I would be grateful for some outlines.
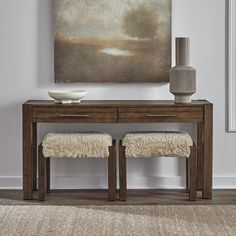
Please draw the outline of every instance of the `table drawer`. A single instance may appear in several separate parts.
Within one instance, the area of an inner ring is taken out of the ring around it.
[[[46,123],[49,122],[58,123],[63,122],[78,123],[76,122],[85,123],[113,123],[117,122],[117,109],[113,108],[69,108],[71,107],[65,108],[53,108],[49,109],[38,107],[34,107],[33,110],[33,122],[42,122]]]
[[[151,123],[164,122],[162,123],[169,122],[181,123],[184,122],[199,122],[203,121],[203,108],[201,107],[177,107],[171,108],[166,107],[164,108],[122,108],[118,109],[118,122],[121,123]]]

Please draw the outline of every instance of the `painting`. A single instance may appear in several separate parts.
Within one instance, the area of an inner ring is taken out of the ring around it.
[[[168,82],[169,78],[168,74],[171,66],[171,0],[54,0],[54,46],[55,82],[60,83],[86,82],[101,83],[107,82],[116,83],[151,83]]]

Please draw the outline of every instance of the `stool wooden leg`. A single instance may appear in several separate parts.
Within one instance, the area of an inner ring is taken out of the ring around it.
[[[115,201],[116,191],[116,150],[114,145],[109,147],[108,167],[108,200],[111,201]]]
[[[33,191],[37,191],[38,190],[37,187],[37,158],[34,154],[32,157],[32,167],[33,175],[32,173],[33,177],[33,184],[32,182],[33,186]],[[36,148],[37,150],[37,145]]]
[[[189,158],[186,158],[186,192],[189,193],[189,184],[190,180],[189,182],[190,175],[189,171],[190,173],[189,162]]]
[[[196,152],[196,148],[194,144],[191,148],[191,154],[189,159],[190,165],[190,190],[189,197],[190,201],[196,201],[197,197],[197,163]]]
[[[126,163],[125,150],[125,146],[122,146],[122,144],[120,141],[119,150],[119,176],[120,188],[119,197],[121,201],[126,201],[127,189],[127,184],[126,167]]]
[[[38,149],[38,200],[43,201],[45,200],[46,180],[46,159],[43,155],[42,150],[42,145],[40,145]]]
[[[49,193],[50,193],[50,158],[46,158],[46,192]]]

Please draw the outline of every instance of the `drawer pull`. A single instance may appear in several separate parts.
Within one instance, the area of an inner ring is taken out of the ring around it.
[[[89,117],[89,115],[87,114],[63,114],[65,115],[60,115],[60,117]]]
[[[145,116],[150,117],[176,117],[176,115],[168,115],[154,114],[148,114]]]

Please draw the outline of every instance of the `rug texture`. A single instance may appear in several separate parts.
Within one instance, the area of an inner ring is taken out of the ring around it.
[[[106,235],[111,236],[140,235],[144,236],[155,235],[192,235],[197,236],[214,235],[218,235],[222,236],[227,235],[236,235],[236,206],[226,205],[228,206],[134,206],[42,206],[38,205],[34,206],[30,205],[26,206],[2,205],[0,208],[0,236],[11,236],[15,235],[34,236],[38,235],[43,236],[101,236]]]

